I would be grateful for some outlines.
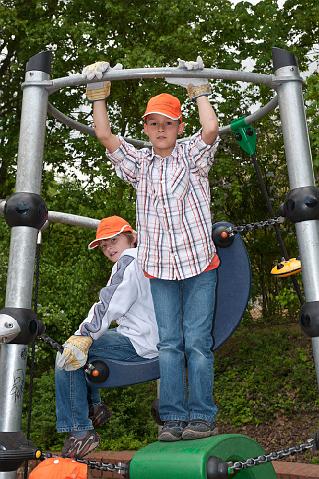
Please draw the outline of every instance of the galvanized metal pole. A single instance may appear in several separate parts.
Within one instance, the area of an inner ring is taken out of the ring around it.
[[[20,130],[16,184],[16,192],[27,192],[39,194],[41,189],[42,165],[47,111],[48,92],[40,83],[48,80],[50,71],[51,54],[47,52],[41,52],[30,59],[27,65],[23,96]],[[34,228],[23,226],[12,227],[11,236],[5,306],[10,307],[31,309],[34,268],[36,244],[38,231]],[[27,354],[27,345],[1,344],[0,349],[0,432],[15,432],[21,429],[22,406]],[[11,472],[0,472],[0,478],[12,479],[16,477],[16,471]],[[38,85],[33,85],[34,81]]]
[[[284,142],[290,186],[293,189],[309,186],[314,186],[314,179],[312,159],[305,113],[302,90],[302,81],[295,56],[284,49],[273,48],[273,59],[275,74],[278,79],[277,91]],[[319,220],[309,220],[295,223],[300,256],[302,263],[302,278],[306,302],[319,301]],[[318,384],[319,386],[319,338],[315,336],[312,340],[313,352]]]

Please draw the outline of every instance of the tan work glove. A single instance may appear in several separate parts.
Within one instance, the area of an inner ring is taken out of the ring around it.
[[[91,337],[85,336],[72,335],[63,345],[64,349],[62,354],[60,353],[57,354],[56,362],[56,366],[67,371],[73,371],[78,369],[82,367],[86,364],[88,356],[88,351],[93,341]]]
[[[203,78],[173,78],[169,77],[164,79],[168,83],[174,84],[182,86],[187,89],[188,95],[191,100],[195,100],[198,96],[208,96],[211,92],[211,87],[207,79]],[[196,71],[204,69],[204,64],[202,59],[199,55],[195,61],[185,61],[178,58],[178,68],[183,70],[190,71],[192,70]]]
[[[116,64],[112,69],[108,62],[99,61],[85,67],[82,72],[85,79],[90,80],[94,78],[101,79],[104,73],[111,70],[118,70],[124,67],[120,64]],[[101,82],[96,82],[87,84],[86,93],[87,98],[91,101],[101,100],[105,99],[110,95],[111,83],[110,81],[103,81]]]

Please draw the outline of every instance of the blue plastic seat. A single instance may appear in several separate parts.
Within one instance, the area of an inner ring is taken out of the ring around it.
[[[215,311],[212,335],[214,340],[214,350],[218,349],[231,335],[235,330],[239,324],[245,311],[250,296],[251,280],[251,271],[250,262],[245,245],[240,235],[236,234],[231,245],[227,247],[217,247],[217,252],[221,263],[218,269],[218,274]],[[213,229],[219,226],[231,227],[232,225],[226,222],[221,222],[213,224]]]
[[[220,259],[220,265],[217,272],[218,274],[215,311],[212,334],[213,338],[214,350],[218,349],[231,335],[240,323],[249,299],[251,283],[251,272],[250,263],[244,243],[239,234],[236,234],[231,244],[226,247],[217,247],[218,255]],[[98,387],[103,388],[126,386],[158,379],[160,377],[158,357],[154,359],[137,362],[128,362],[113,360],[108,360],[107,364],[109,376],[104,382],[99,383]],[[222,226],[228,227],[233,225],[226,222],[221,222],[213,224],[213,229]],[[89,376],[87,381],[91,382]],[[96,385],[96,381],[91,381]]]

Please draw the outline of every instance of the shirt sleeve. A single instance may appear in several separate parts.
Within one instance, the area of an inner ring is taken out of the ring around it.
[[[138,184],[139,179],[140,163],[139,159],[138,150],[132,145],[127,142],[121,137],[119,137],[121,143],[118,149],[112,153],[106,152],[107,155],[110,160],[115,168],[116,173],[120,178],[129,183],[136,189]]]
[[[100,338],[109,327],[112,321],[117,321],[126,314],[136,301],[138,294],[138,290],[137,279],[135,273],[135,269],[131,263],[136,260],[133,256],[125,255],[118,260],[116,272],[112,275],[110,283],[100,291],[100,300],[91,307],[87,317],[81,324],[75,333],[76,335],[89,336],[94,340]]]
[[[217,137],[214,143],[210,145],[207,144],[202,140],[201,131],[198,131],[189,141],[188,146],[188,156],[190,159],[190,164],[192,169],[194,173],[197,173],[201,176],[207,176],[210,169],[214,161],[215,154],[217,150],[220,141],[220,137]]]

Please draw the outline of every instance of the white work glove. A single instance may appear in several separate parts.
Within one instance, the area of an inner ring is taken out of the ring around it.
[[[211,87],[207,79],[203,78],[173,78],[169,77],[164,79],[168,83],[175,84],[183,87],[187,89],[188,94],[191,99],[194,100],[200,96],[208,96],[211,92]],[[195,61],[185,61],[178,58],[178,68],[186,71],[190,71],[192,70],[196,71],[204,69],[204,64],[202,59],[199,55]]]
[[[202,59],[199,55],[196,60],[197,61],[187,61],[180,59],[178,59],[178,68],[182,68],[188,70],[188,71],[193,70],[203,70],[204,68],[204,64]],[[199,81],[203,81],[203,79],[198,79]]]
[[[88,356],[88,351],[93,341],[91,337],[85,336],[72,335],[63,345],[64,349],[62,354],[60,353],[57,354],[56,362],[56,366],[67,371],[73,371],[78,369],[82,367],[86,364]]]
[[[111,70],[119,70],[123,68],[122,64],[117,64],[111,69],[109,62],[99,61],[85,67],[82,72],[85,79],[90,80],[96,77],[99,81],[102,78],[104,73]],[[87,98],[91,101],[102,100],[106,98],[110,95],[111,83],[110,81],[103,81],[101,82],[96,82],[87,84],[86,93]]]

